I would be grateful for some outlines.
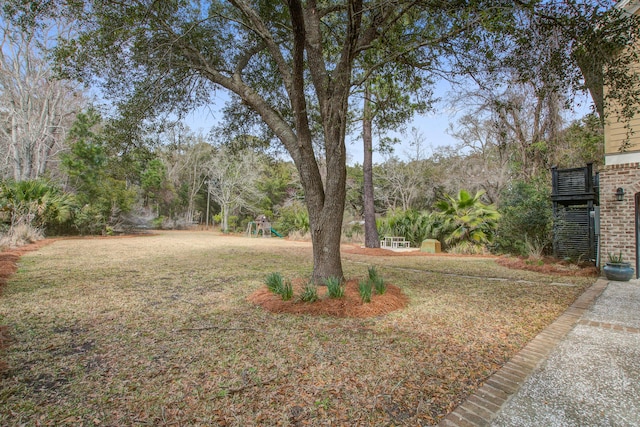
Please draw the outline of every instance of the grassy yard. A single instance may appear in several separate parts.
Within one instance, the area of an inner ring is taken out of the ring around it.
[[[377,257],[343,253],[346,277],[365,277],[368,266],[375,266],[382,277],[401,288],[410,299],[408,308],[379,318],[351,319],[273,314],[249,303],[247,297],[263,285],[266,274],[277,271],[289,278],[309,277],[312,268],[310,243],[224,236],[206,232],[169,232],[156,235],[126,238],[59,240],[25,256],[0,297],[0,324],[8,325],[14,341],[4,355],[10,369],[0,377],[0,425],[109,425],[221,425],[246,426],[257,425],[434,425],[547,325],[560,315],[594,279],[559,277],[506,269],[490,258],[419,257]]]

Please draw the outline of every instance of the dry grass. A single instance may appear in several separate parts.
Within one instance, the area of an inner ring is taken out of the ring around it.
[[[417,257],[374,257],[344,252],[345,275],[365,278],[368,266],[375,265],[379,274],[410,298],[409,307],[383,317],[360,319],[274,314],[248,303],[247,297],[262,286],[266,274],[277,271],[288,277],[308,277],[312,269],[310,243],[273,239],[253,239],[216,235],[206,232],[169,232],[152,236],[112,239],[61,240],[22,257],[19,271],[11,278],[0,300],[0,324],[8,325],[14,341],[5,356],[10,369],[0,380],[0,425],[333,425],[425,425],[434,424],[564,310],[594,279],[558,277],[511,270],[496,264],[493,258]]]
[[[45,238],[42,230],[27,224],[18,224],[13,226],[5,233],[0,233],[0,251],[8,249],[22,246],[36,242]]]

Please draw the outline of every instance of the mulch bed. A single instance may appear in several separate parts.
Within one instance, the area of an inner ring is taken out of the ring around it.
[[[580,263],[578,264],[556,259],[552,257],[532,258],[503,256],[495,260],[498,264],[508,268],[531,271],[548,274],[577,277],[597,277],[600,273],[596,266],[591,263]]]
[[[399,288],[388,283],[386,292],[382,295],[372,294],[370,303],[362,303],[358,288],[358,280],[353,279],[346,282],[344,296],[340,298],[330,298],[326,297],[327,290],[326,286],[318,286],[318,292],[319,300],[311,303],[297,300],[296,295],[300,295],[303,283],[300,279],[294,283],[294,298],[288,301],[283,301],[280,296],[271,292],[265,287],[260,289],[249,296],[248,300],[254,304],[258,305],[271,312],[278,313],[317,315],[325,315],[344,318],[346,317],[357,318],[376,317],[406,307],[409,301]]]

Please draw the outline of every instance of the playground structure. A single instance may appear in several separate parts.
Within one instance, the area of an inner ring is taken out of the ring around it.
[[[252,237],[255,235],[257,238],[261,233],[263,238],[271,237],[272,233],[278,237],[284,237],[271,227],[271,223],[265,215],[259,215],[255,221],[248,222],[247,229],[247,233],[248,237]]]

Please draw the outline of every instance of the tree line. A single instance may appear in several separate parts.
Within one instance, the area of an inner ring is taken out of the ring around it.
[[[149,132],[147,144],[125,156],[118,152],[119,145],[110,143],[111,125],[92,108],[78,114],[61,146],[67,146],[45,178],[17,181],[9,176],[3,176],[2,199],[4,211],[4,232],[23,229],[18,226],[30,225],[49,234],[110,234],[142,228],[185,228],[197,225],[215,225],[225,232],[243,232],[257,215],[267,215],[281,234],[309,235],[309,219],[304,203],[304,192],[295,166],[291,161],[255,148],[233,148],[234,144],[216,144],[179,123],[162,131]],[[602,137],[593,115],[589,115],[563,128],[563,143],[547,153],[548,157],[536,174],[522,167],[519,146],[501,147],[487,139],[478,146],[459,136],[457,146],[441,148],[427,155],[424,137],[413,128],[411,135],[415,153],[403,158],[391,154],[383,161],[373,165],[374,203],[378,231],[382,234],[402,235],[416,246],[425,238],[440,238],[446,248],[453,248],[458,240],[468,242],[455,250],[468,253],[489,250],[527,254],[531,243],[548,247],[550,243],[551,218],[549,165],[579,166],[592,159],[591,154],[602,150]],[[347,175],[343,235],[358,241],[364,239],[364,177],[362,165],[357,163],[346,167]],[[433,216],[434,212],[446,212],[461,217],[459,206],[466,203],[471,215],[483,215],[489,205],[496,212],[480,219],[483,238],[473,238],[474,227],[466,227],[460,240],[443,217]],[[524,215],[526,206],[527,218],[514,218],[505,211],[519,209],[518,215]],[[509,221],[517,222],[508,233],[499,227]],[[466,116],[455,129],[469,130]],[[532,199],[539,204],[531,211]],[[535,223],[543,227],[529,227]]]

